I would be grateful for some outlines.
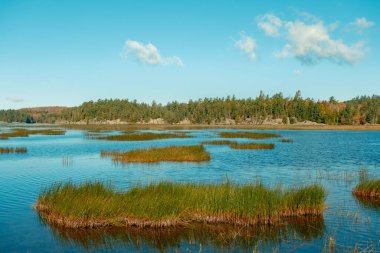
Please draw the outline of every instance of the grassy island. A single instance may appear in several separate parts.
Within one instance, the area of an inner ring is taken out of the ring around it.
[[[121,135],[115,135],[98,137],[97,139],[103,140],[114,141],[145,141],[162,139],[179,138],[188,138],[192,137],[182,133],[162,133],[142,132],[133,132],[127,133],[127,132]]]
[[[286,218],[292,217],[321,215],[325,207],[324,202],[327,194],[324,188],[318,185],[313,185],[289,189],[276,188],[272,189],[256,184],[239,185],[229,182],[218,184],[203,184],[166,182],[154,183],[144,186],[135,186],[125,192],[118,191],[109,184],[98,182],[88,182],[77,185],[72,183],[56,184],[42,191],[39,196],[35,207],[39,213],[47,222],[64,227],[79,228],[89,228],[111,226],[120,227],[124,226],[153,227],[157,228],[162,227],[185,226],[190,223],[226,224],[243,225],[254,225],[277,224]]]
[[[290,139],[281,139],[280,142],[287,143],[293,143],[294,141]]]
[[[374,179],[370,180],[364,180],[360,182],[359,183],[352,191],[353,195],[360,198],[365,198],[380,201],[380,179]]]
[[[64,135],[65,133],[65,131],[64,130],[52,129],[29,129],[19,128],[15,128],[10,132],[0,133],[0,140],[6,140],[10,138],[19,137],[29,137],[29,135]]]
[[[101,156],[111,156],[113,161],[117,162],[126,163],[152,163],[164,161],[177,162],[196,162],[209,161],[211,158],[209,154],[202,145],[195,145],[193,146],[172,146],[160,148],[155,148],[134,150],[125,152],[105,151],[101,151]]]
[[[27,149],[25,148],[1,148],[0,146],[0,154],[9,153],[26,153],[27,151]]]
[[[215,140],[211,141],[205,141],[200,144],[207,145],[226,145],[235,144],[236,142],[228,140]]]
[[[233,149],[274,149],[275,145],[270,143],[233,143],[229,146]]]
[[[248,132],[219,132],[218,135],[223,138],[240,138],[259,139],[277,138],[281,137],[281,135],[269,133]]]

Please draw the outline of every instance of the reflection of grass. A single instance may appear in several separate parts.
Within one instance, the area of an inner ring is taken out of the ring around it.
[[[218,135],[223,138],[242,138],[259,139],[276,138],[281,137],[281,135],[269,133],[265,133],[249,132],[219,132]]]
[[[231,141],[227,140],[215,140],[211,141],[205,141],[200,144],[207,145],[228,145],[236,143],[236,142]]]
[[[161,148],[155,148],[135,150],[124,152],[102,151],[100,156],[112,156],[113,161],[124,163],[151,163],[164,161],[179,162],[198,162],[207,161],[211,159],[209,154],[202,145],[196,145],[194,146],[173,146]]]
[[[188,243],[195,246],[200,245],[206,246],[205,251],[210,246],[220,252],[228,252],[232,251],[239,252],[251,252],[254,247],[260,248],[260,243],[266,242],[266,244],[276,246],[279,241],[286,241],[289,247],[297,246],[297,239],[302,239],[302,241],[308,241],[323,236],[325,228],[324,221],[322,216],[308,218],[300,217],[287,220],[286,224],[282,224],[269,227],[258,226],[248,227],[234,226],[223,224],[206,224],[200,223],[190,224],[184,227],[177,227],[161,229],[138,228],[134,227],[122,228],[108,228],[88,230],[64,228],[52,225],[50,227],[53,233],[63,244],[72,245],[83,248],[85,252],[102,251],[108,251],[121,242],[135,250],[143,252],[148,251],[151,246],[160,252],[174,252],[181,243]],[[266,252],[264,249],[258,252]]]
[[[112,186],[98,182],[89,182],[79,185],[75,185],[71,183],[53,185],[40,194],[36,207],[39,212],[49,222],[68,227],[130,226],[147,227],[166,227],[186,224],[190,222],[204,222],[212,224],[218,224],[222,223],[244,225],[271,224],[277,224],[288,217],[295,217],[307,215],[321,215],[324,209],[324,203],[326,196],[325,190],[319,185],[304,186],[292,189],[284,189],[278,188],[270,189],[258,184],[239,185],[228,182],[220,184],[203,184],[163,182],[155,183],[145,186],[135,186],[125,193],[116,191]]]
[[[366,198],[380,201],[380,179],[373,179],[369,180],[364,180],[360,182],[359,183],[353,190],[353,195],[363,198]]]
[[[184,134],[176,133],[162,133],[142,132],[133,132],[129,133],[125,133],[121,135],[115,135],[98,137],[98,139],[102,140],[117,141],[141,141],[156,140],[160,139],[179,138],[189,138],[190,136]]]
[[[233,149],[274,149],[275,145],[270,143],[233,143],[229,146]]]
[[[27,151],[27,149],[25,148],[0,148],[0,154],[5,153],[26,153]]]
[[[66,131],[62,130],[52,129],[31,129],[17,128],[13,128],[11,132],[3,133],[0,134],[0,140],[4,140],[15,137],[27,137],[30,135],[64,135]]]

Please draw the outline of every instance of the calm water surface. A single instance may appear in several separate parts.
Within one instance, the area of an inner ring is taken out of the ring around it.
[[[95,140],[86,138],[86,132],[70,130],[63,136],[46,136],[36,135],[25,138],[15,138],[7,140],[0,140],[0,147],[27,147],[29,153],[0,155],[0,252],[79,252],[83,251],[146,252],[251,252],[255,250],[262,252],[319,252],[328,251],[329,238],[333,238],[336,243],[336,252],[349,251],[355,248],[380,250],[380,206],[359,202],[352,197],[351,190],[358,181],[358,171],[364,168],[368,170],[370,176],[380,177],[380,132],[332,131],[297,131],[293,130],[263,131],[281,134],[285,138],[294,140],[294,143],[281,143],[279,139],[265,140],[261,142],[273,142],[276,146],[274,150],[232,150],[227,146],[206,146],[213,159],[208,163],[165,163],[146,165],[117,165],[107,158],[101,158],[99,154],[101,150],[128,150],[153,146],[184,145],[197,144],[204,140],[217,139],[216,131],[240,131],[230,130],[207,129],[209,130],[191,130],[190,134],[194,138],[161,140],[144,142],[115,142]],[[166,180],[185,182],[221,182],[227,178],[242,184],[260,179],[265,185],[272,186],[281,185],[294,186],[318,182],[325,186],[328,191],[327,204],[328,208],[321,219],[291,221],[279,227],[264,228],[244,228],[211,226],[193,227],[187,229],[145,230],[126,229],[110,230],[66,230],[49,226],[42,221],[33,208],[40,191],[55,182],[96,180],[111,181],[118,189],[126,190],[132,185],[139,183],[144,184],[155,181]],[[0,131],[6,131],[8,127],[2,126]],[[247,139],[238,139],[243,143]]]

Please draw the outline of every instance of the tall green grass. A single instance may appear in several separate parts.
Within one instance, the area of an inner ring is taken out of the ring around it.
[[[209,153],[205,149],[202,145],[195,145],[191,146],[172,146],[160,148],[154,148],[134,150],[125,152],[105,151],[101,151],[101,156],[112,156],[112,160],[116,162],[127,163],[152,163],[165,161],[178,162],[196,162],[209,161],[211,158]]]
[[[223,138],[241,138],[258,139],[277,138],[281,137],[281,135],[269,133],[248,132],[219,132],[218,135]]]
[[[368,179],[366,178],[361,180],[353,190],[353,195],[360,197],[372,199],[379,201],[380,201],[380,179]]]
[[[259,184],[250,184],[240,185],[229,182],[217,184],[202,184],[165,182],[153,183],[146,186],[134,186],[126,192],[119,192],[109,184],[98,182],[87,182],[77,185],[72,183],[56,184],[42,191],[37,201],[36,208],[45,219],[49,222],[67,227],[127,226],[153,227],[163,227],[181,225],[191,222],[221,223],[245,225],[268,224],[275,224],[287,217],[310,215],[319,215],[323,212],[326,195],[324,188],[318,185],[313,185],[288,189],[284,189],[279,187],[271,189]]]

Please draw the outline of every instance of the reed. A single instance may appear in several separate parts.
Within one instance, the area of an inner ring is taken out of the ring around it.
[[[212,141],[205,141],[200,144],[205,145],[230,145],[235,143],[237,143],[229,140],[214,140]]]
[[[109,151],[101,151],[101,156],[111,156],[113,161],[117,162],[126,163],[154,163],[163,161],[178,162],[196,162],[209,161],[211,158],[209,154],[202,145],[195,145],[193,146],[172,146],[161,148],[155,148],[134,150],[125,152]]]
[[[223,138],[240,138],[259,139],[278,138],[282,136],[280,135],[271,133],[267,133],[249,132],[219,132],[218,135]]]
[[[229,146],[233,149],[274,149],[275,145],[270,143],[233,143]]]
[[[17,128],[13,128],[11,132],[1,133],[0,136],[0,140],[6,140],[10,138],[19,137],[29,137],[29,135],[64,135],[66,131],[65,130],[53,129],[31,129]]]
[[[352,192],[354,196],[361,198],[366,198],[370,200],[373,200],[380,201],[380,179],[365,179],[367,180],[360,181],[356,187],[354,188]]]
[[[11,153],[26,153],[27,151],[27,149],[25,148],[1,148],[0,146],[0,154]]]
[[[75,228],[85,227],[89,228],[111,226],[121,227],[125,226],[152,227],[156,228],[182,226],[192,223],[225,224],[242,225],[246,226],[257,225],[278,224],[290,217],[309,216],[317,216],[322,214],[325,207],[326,192],[322,186],[314,185],[285,189],[279,187],[271,189],[259,184],[251,184],[239,185],[228,181],[220,184],[206,184],[166,182],[152,183],[145,186],[137,185],[124,192],[117,191],[111,184],[96,182],[87,182],[77,185],[71,183],[55,184],[41,192],[36,203],[36,208],[40,215],[48,222],[59,226]]]
[[[162,133],[142,132],[127,132],[121,135],[102,136],[97,138],[98,139],[102,140],[115,141],[145,141],[162,139],[179,138],[188,138],[192,137],[182,133]]]

